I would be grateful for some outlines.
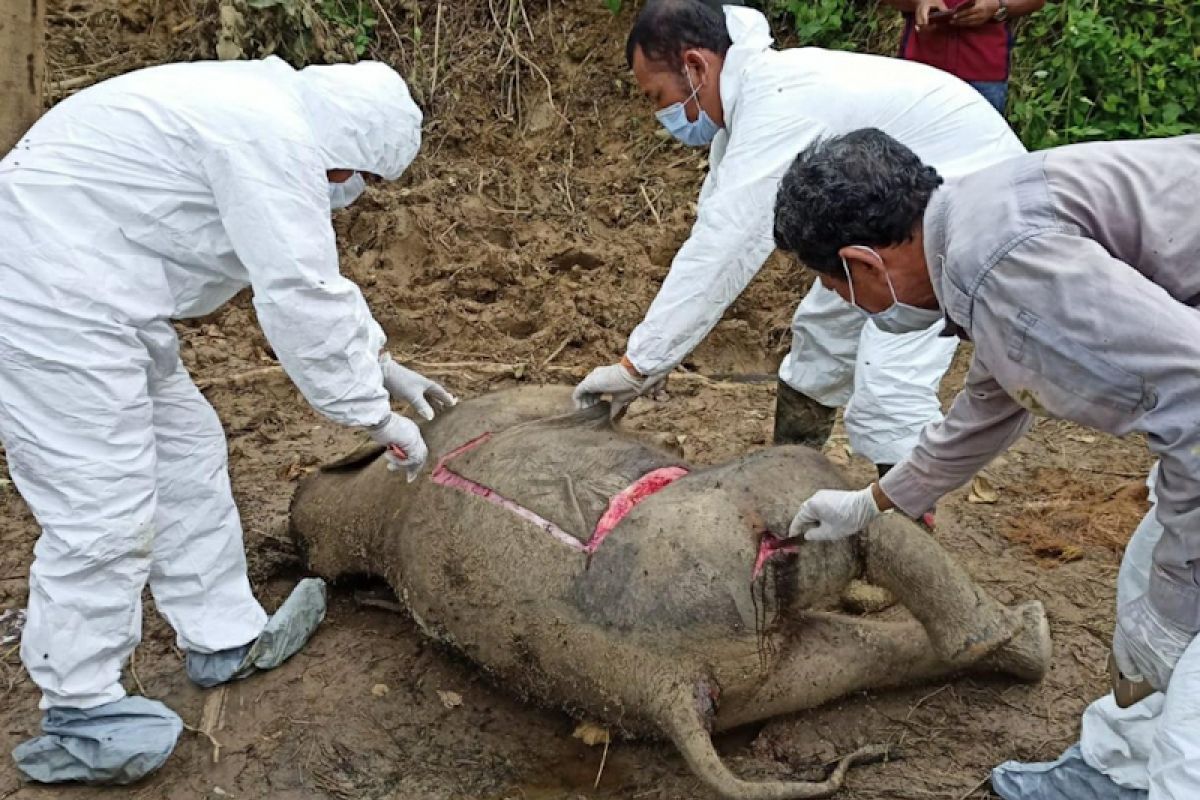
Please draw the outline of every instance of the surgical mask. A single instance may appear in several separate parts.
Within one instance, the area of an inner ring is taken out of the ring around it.
[[[700,87],[694,86],[685,65],[683,72],[692,91],[691,95],[684,101],[673,104],[656,112],[656,118],[672,136],[682,143],[689,146],[705,146],[712,142],[720,128],[698,104],[698,117],[694,122],[687,118],[686,105],[696,98]]]
[[[901,334],[926,330],[944,317],[941,309],[924,309],[899,301],[885,265],[883,272],[893,298],[893,304],[881,312],[867,312],[857,305],[851,276],[846,259],[842,257],[842,263],[849,287],[851,304],[863,311],[875,324],[882,331],[893,334]],[[882,258],[872,248],[862,247],[874,254],[882,262]]]
[[[347,207],[360,197],[365,190],[365,182],[363,176],[356,171],[349,179],[340,183],[329,182],[329,195],[331,210],[337,210]]]

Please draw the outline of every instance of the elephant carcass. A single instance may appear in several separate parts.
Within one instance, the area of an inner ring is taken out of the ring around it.
[[[819,452],[799,447],[768,448],[717,467],[694,469],[677,456],[622,433],[610,423],[607,406],[564,416],[570,393],[559,387],[527,387],[467,400],[423,428],[435,466],[410,485],[390,471],[376,450],[326,467],[303,482],[292,503],[291,525],[314,571],[330,579],[352,574],[382,575],[425,631],[480,664],[500,685],[529,698],[607,723],[634,735],[662,735],[674,741],[694,771],[716,791],[729,798],[808,798],[836,792],[850,763],[880,754],[870,748],[851,755],[825,780],[749,782],[737,778],[714,752],[710,732],[816,706],[856,691],[924,682],[964,669],[998,672],[1026,681],[1039,680],[1049,665],[1049,633],[1040,603],[1005,609],[973,582],[926,533],[901,515],[886,514],[861,535],[839,542],[782,542],[771,533],[783,532],[800,503],[818,489],[845,487],[835,468]],[[883,622],[825,612],[849,581],[861,576],[890,590],[912,613],[913,622]]]

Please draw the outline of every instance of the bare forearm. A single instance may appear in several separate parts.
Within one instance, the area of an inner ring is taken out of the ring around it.
[[[871,484],[872,496],[877,508],[881,511],[886,511],[895,508],[895,505],[882,489],[879,482]]]

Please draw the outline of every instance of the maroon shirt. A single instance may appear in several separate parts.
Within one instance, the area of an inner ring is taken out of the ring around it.
[[[916,33],[913,14],[906,14],[906,24],[900,50],[901,57],[936,67],[967,81],[1006,81],[1009,73],[1010,33],[1006,22],[989,22],[979,27],[969,28],[954,27],[947,22],[930,24],[922,32]],[[954,10],[968,0],[947,0],[946,6]]]

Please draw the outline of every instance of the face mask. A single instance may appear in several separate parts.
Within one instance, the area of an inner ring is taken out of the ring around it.
[[[678,102],[656,112],[656,117],[668,132],[679,141],[688,146],[704,146],[710,144],[720,128],[698,104],[698,118],[694,121],[687,120],[686,105],[696,98],[700,87],[693,86],[690,76],[685,65],[684,74],[692,91],[691,95],[683,102]]]
[[[893,334],[902,334],[925,330],[944,318],[941,309],[925,309],[899,302],[885,265],[883,272],[893,298],[893,304],[882,311],[873,313],[864,311],[881,331]],[[842,262],[849,287],[851,304],[860,309],[856,302],[853,284],[847,262],[843,257]],[[882,261],[877,252],[870,248],[865,248],[874,254]]]
[[[350,178],[341,183],[329,182],[329,195],[331,210],[337,210],[347,207],[365,192],[365,181],[360,173],[355,172]]]

